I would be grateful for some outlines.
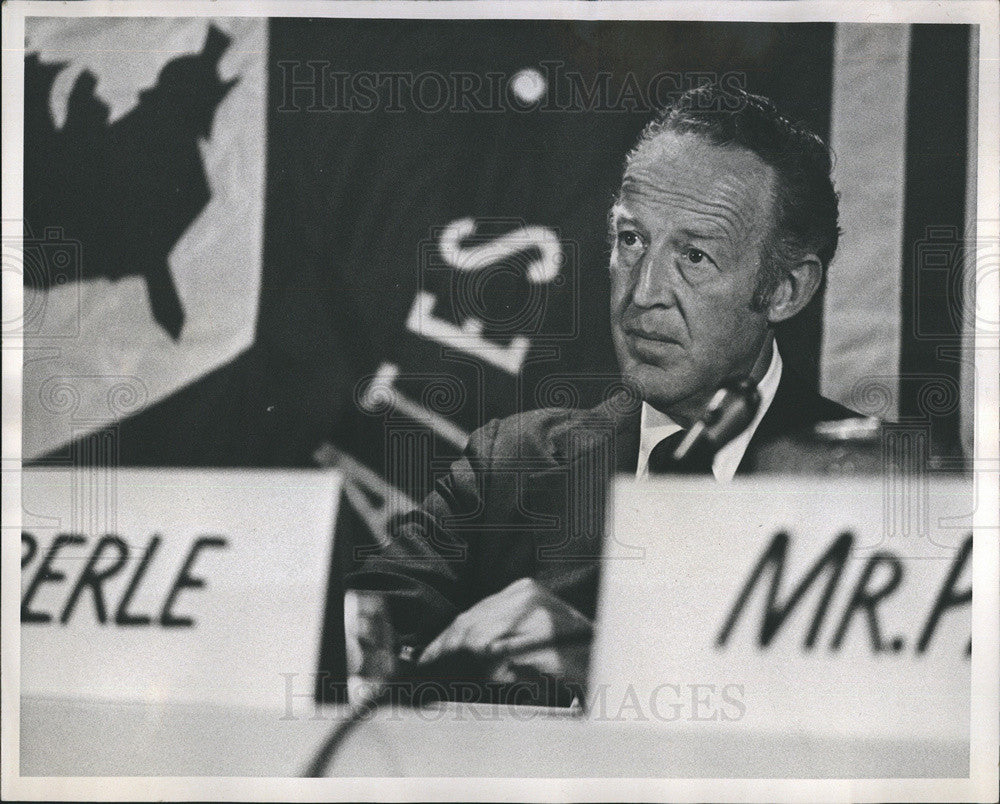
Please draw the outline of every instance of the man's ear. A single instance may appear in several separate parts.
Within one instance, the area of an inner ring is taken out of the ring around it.
[[[769,323],[774,324],[787,320],[801,311],[810,301],[821,284],[823,273],[822,264],[816,255],[808,254],[786,273],[771,295],[766,311]]]

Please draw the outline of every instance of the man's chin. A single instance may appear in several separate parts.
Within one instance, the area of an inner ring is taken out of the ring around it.
[[[688,384],[682,372],[642,363],[630,361],[622,370],[623,379],[647,402],[660,409],[666,409],[685,398]]]

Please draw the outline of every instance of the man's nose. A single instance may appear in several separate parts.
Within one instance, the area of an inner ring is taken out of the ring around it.
[[[650,254],[643,260],[638,269],[632,292],[632,301],[635,306],[642,308],[649,308],[657,306],[671,307],[675,302],[672,274],[667,259]]]

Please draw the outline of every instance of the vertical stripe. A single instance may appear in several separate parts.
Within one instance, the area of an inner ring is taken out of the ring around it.
[[[918,25],[912,27],[907,118],[906,196],[903,243],[902,334],[899,369],[904,392],[900,396],[900,417],[931,426],[931,454],[940,460],[960,459],[959,427],[960,407],[959,383],[964,295],[961,279],[967,244],[965,229],[967,146],[969,25]]]
[[[821,366],[821,393],[867,413],[894,420],[898,409],[898,370],[900,335],[901,258],[904,197],[909,26],[838,24],[835,37],[831,135],[830,140],[835,156],[834,180],[841,196],[840,225],[844,233],[827,279]]]
[[[961,405],[960,410],[960,441],[966,460],[971,461],[974,453],[975,367],[976,303],[976,272],[979,260],[966,258],[964,262],[965,275],[962,282],[965,292],[963,303],[963,331],[960,376]],[[966,237],[969,243],[976,244],[974,252],[978,259],[979,247],[977,229],[977,178],[978,160],[974,157],[978,152],[978,117],[979,113],[978,88],[979,26],[974,26],[970,33],[969,59],[968,132],[966,183]]]

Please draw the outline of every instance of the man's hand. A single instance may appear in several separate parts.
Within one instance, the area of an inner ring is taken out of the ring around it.
[[[484,599],[458,616],[421,654],[418,664],[424,665],[458,651],[467,651],[491,661],[491,678],[496,681],[511,682],[544,674],[568,683],[582,685],[586,679],[592,624],[590,620],[534,580],[523,577],[499,592]]]

